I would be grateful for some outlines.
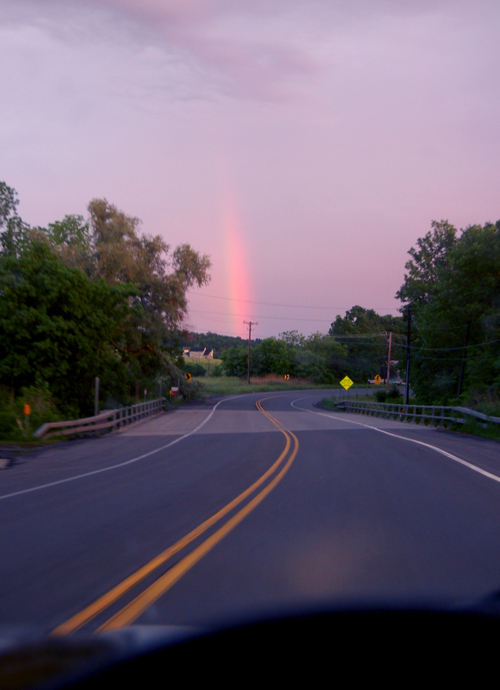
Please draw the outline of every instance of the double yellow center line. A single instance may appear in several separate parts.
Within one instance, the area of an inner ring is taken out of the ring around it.
[[[149,607],[164,594],[190,569],[245,518],[270,493],[286,474],[297,454],[299,445],[298,438],[262,407],[262,402],[271,398],[264,398],[256,402],[257,409],[269,419],[286,438],[285,448],[275,462],[261,477],[229,503],[182,538],[84,609],[57,627],[51,634],[61,635],[73,632],[83,627],[129,592],[162,565],[225,517],[259,489],[261,490],[206,539],[106,621],[94,630],[97,632],[107,631],[131,624]],[[266,483],[274,475],[272,479]]]

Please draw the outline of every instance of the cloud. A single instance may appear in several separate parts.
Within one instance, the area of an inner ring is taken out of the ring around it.
[[[156,98],[216,98],[221,96],[269,101],[284,100],[303,96],[325,70],[324,54],[347,36],[357,35],[367,27],[380,25],[385,19],[406,20],[427,15],[442,14],[451,18],[455,15],[469,13],[473,22],[478,13],[468,0],[331,0],[71,0],[4,0],[1,11],[4,21],[34,23],[59,39],[74,42],[104,43],[125,46],[132,52],[151,51],[155,52],[155,76],[145,89],[157,93]],[[482,13],[495,8],[495,0],[482,0]]]
[[[301,80],[309,78],[319,71],[319,66],[310,52],[306,40],[291,26],[293,11],[303,3],[293,2],[288,6],[281,2],[249,2],[233,3],[226,0],[171,0],[167,2],[156,0],[76,0],[70,4],[57,0],[20,0],[15,3],[8,3],[3,7],[4,20],[19,23],[32,23],[60,39],[68,41],[130,43],[131,50],[154,49],[161,52],[167,65],[183,63],[182,78],[184,84],[189,83],[200,98],[210,91],[228,96],[268,100],[277,100],[297,96]],[[176,79],[174,71],[169,70],[170,86]],[[287,31],[287,16],[291,22]],[[191,75],[186,78],[186,68]]]

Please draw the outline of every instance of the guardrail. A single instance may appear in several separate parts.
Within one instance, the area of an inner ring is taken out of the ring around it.
[[[463,424],[473,421],[485,428],[492,426],[500,425],[500,417],[494,417],[463,407],[458,407],[423,405],[410,405],[390,403],[377,403],[348,400],[341,400],[334,404],[340,410],[372,416],[418,424],[422,423],[432,425],[439,428],[446,428],[456,424]]]
[[[34,432],[33,436],[37,438],[48,438],[55,435],[72,435],[81,433],[94,432],[100,430],[122,427],[137,421],[145,417],[158,413],[164,409],[165,397],[160,399],[149,401],[126,407],[106,411],[91,417],[67,421],[46,423],[41,426]]]

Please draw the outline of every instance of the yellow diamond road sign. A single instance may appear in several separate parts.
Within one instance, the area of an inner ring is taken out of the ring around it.
[[[348,390],[353,384],[353,381],[347,376],[340,381],[340,383],[344,389]]]

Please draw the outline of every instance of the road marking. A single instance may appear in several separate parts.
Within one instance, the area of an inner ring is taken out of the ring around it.
[[[293,403],[295,403],[308,398],[302,397],[291,402],[291,406],[296,409],[332,419],[349,423],[371,429],[380,433],[410,442],[431,449],[444,456],[455,461],[484,476],[500,483],[500,477],[485,470],[436,446],[415,439],[411,439],[400,435],[383,430],[374,426],[351,420],[331,414],[322,413],[299,407]]]
[[[204,542],[189,554],[119,612],[99,628],[96,632],[101,632],[119,628],[132,623],[159,598],[164,594],[191,568],[242,521],[275,487],[288,471],[298,451],[298,438],[291,432],[280,430],[287,436],[289,432],[294,440],[294,448],[286,464],[275,478],[243,508]]]
[[[164,445],[153,450],[124,462],[114,465],[56,481],[30,488],[21,490],[0,496],[0,500],[6,499],[36,491],[84,478],[120,468],[132,464],[174,445],[196,433],[210,420],[218,406],[222,403],[236,398],[243,397],[241,394],[220,400],[213,408],[209,414],[196,428],[191,431]]]
[[[172,586],[175,582],[220,541],[259,504],[282,478],[295,458],[298,448],[298,440],[295,435],[285,430],[279,422],[263,409],[260,400],[256,404],[257,408],[285,435],[286,441],[285,447],[276,461],[260,478],[233,500],[173,545],[157,556],[89,606],[53,630],[51,635],[61,635],[76,631],[102,612],[156,569],[202,534],[243,501],[266,481],[278,468],[290,450],[292,436],[294,440],[294,448],[287,462],[278,475],[242,509],[210,537],[135,599],[126,607],[99,628],[98,631],[112,629],[127,624],[123,620],[132,620],[129,616],[134,616],[133,620],[154,601]],[[150,600],[154,592],[154,600]]]

